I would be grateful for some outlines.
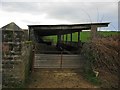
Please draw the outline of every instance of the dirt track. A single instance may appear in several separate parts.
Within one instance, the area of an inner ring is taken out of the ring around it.
[[[62,69],[56,70],[40,69],[36,69],[31,75],[29,81],[28,86],[27,84],[28,88],[97,88],[97,86],[92,85],[92,84],[83,78],[84,77],[80,75],[82,75],[82,72],[78,72],[77,70],[67,69],[60,70]]]

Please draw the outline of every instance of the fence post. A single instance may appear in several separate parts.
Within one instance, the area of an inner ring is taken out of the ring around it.
[[[62,68],[62,60],[63,54],[62,56],[63,52],[61,50],[61,59],[60,68]]]
[[[32,50],[32,54],[31,65],[32,63],[31,68],[31,72],[35,71],[34,70],[34,66],[35,54],[35,46],[33,44]]]

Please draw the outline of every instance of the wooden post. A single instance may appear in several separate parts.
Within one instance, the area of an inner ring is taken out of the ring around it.
[[[60,68],[62,68],[62,60],[63,54],[62,56],[63,52],[61,50],[61,57]]]
[[[33,28],[29,28],[29,41],[33,41],[34,43],[35,39],[35,32]]]
[[[32,50],[32,58],[31,65],[32,63],[31,68],[31,72],[34,72],[34,68],[35,56],[35,45],[34,43]]]
[[[60,43],[61,41],[61,35],[57,35],[57,42]]]
[[[28,39],[30,42],[30,27],[28,30]]]
[[[66,33],[66,44],[67,42],[68,37],[67,39],[67,37],[68,35]]]
[[[71,38],[71,43],[72,41],[72,33],[70,34],[71,36],[70,35]]]
[[[62,40],[64,43],[64,33],[62,36]]]
[[[92,39],[96,37],[97,35],[97,26],[96,25],[92,25],[91,28],[91,35]]]
[[[35,50],[33,49],[32,51],[33,55],[31,65],[32,63],[31,68],[31,72],[35,71],[34,70],[34,66],[35,56]]]
[[[80,43],[80,31],[78,31],[78,43]]]

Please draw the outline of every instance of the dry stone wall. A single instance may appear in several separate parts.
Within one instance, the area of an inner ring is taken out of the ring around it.
[[[32,44],[28,43],[26,43],[27,39],[28,33],[24,33],[26,32],[23,30],[13,22],[3,27],[2,28],[2,84],[3,88],[19,87],[23,87],[26,79],[29,74],[32,57],[31,58],[32,50]]]

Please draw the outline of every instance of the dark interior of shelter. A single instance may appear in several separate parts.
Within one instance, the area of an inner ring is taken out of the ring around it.
[[[70,40],[69,42],[68,40],[68,36],[66,33],[66,38],[64,34],[62,35],[58,34],[60,35],[56,35],[57,39],[57,42],[53,44],[53,41],[49,40],[45,40],[44,37],[47,36],[52,36],[52,34],[47,33],[49,32],[44,32],[49,35],[42,36],[45,34],[41,35],[39,34],[42,33],[38,31],[40,30],[34,30],[34,34],[35,38],[34,37],[35,41],[34,39],[35,43],[35,49],[36,53],[49,54],[61,54],[59,53],[68,54],[79,54],[80,52],[81,51],[77,49],[80,49],[80,46],[81,48],[83,43],[80,41],[80,30],[78,33],[78,42],[72,41],[72,35],[71,31],[70,33],[67,33],[71,35]]]
[[[71,54],[69,53],[74,54],[81,53],[76,51],[80,51],[77,49],[83,46],[82,45],[83,43],[79,41],[80,42],[67,41],[67,38],[66,41],[63,41],[62,37],[63,39],[63,35],[61,38],[61,36],[57,36],[57,42],[53,44],[53,41],[49,40],[45,41],[47,40],[44,40],[44,36],[40,36],[38,32],[39,31],[35,31],[34,36],[35,34],[35,47],[36,51],[40,52],[39,53],[49,54],[53,53],[52,54],[56,53],[55,54],[61,53],[61,52],[65,54]],[[60,42],[59,40],[60,38]]]
[[[79,24],[63,25],[28,25],[29,29],[29,39],[32,41],[34,41],[34,45],[36,53],[51,54],[52,52],[52,54],[56,53],[55,54],[59,53],[68,54],[80,54],[82,46],[83,46],[83,42],[81,42],[80,34],[82,31],[83,30],[91,30],[92,36],[94,36],[96,32],[98,27],[104,27],[108,26],[108,23],[91,23],[93,24],[89,23],[91,24]],[[57,38],[55,39],[57,39],[56,43],[53,44],[53,41],[45,40],[44,41],[44,37],[49,36],[53,36],[54,34]],[[75,33],[77,33],[76,40],[77,38],[77,41],[73,41],[73,33],[77,32]],[[68,38],[68,34],[70,35]],[[69,41],[68,39],[69,37]]]

